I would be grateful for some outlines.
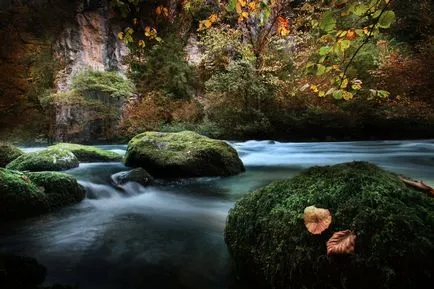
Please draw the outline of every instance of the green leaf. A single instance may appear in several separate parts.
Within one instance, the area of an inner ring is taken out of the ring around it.
[[[324,13],[323,16],[320,21],[319,24],[319,28],[328,33],[332,31],[336,28],[336,20],[332,11],[328,11]]]
[[[226,10],[229,12],[233,12],[235,10],[236,4],[237,1],[235,0],[229,0],[226,6]]]
[[[355,6],[352,12],[357,16],[359,16],[359,17],[363,15],[368,11],[369,7],[364,4],[360,4]]]
[[[321,64],[317,64],[317,68],[316,75],[319,76],[323,75],[325,72],[326,68],[325,66]]]
[[[333,97],[338,100],[341,99],[342,99],[343,95],[343,94],[342,90],[337,90],[333,92]]]
[[[332,51],[332,47],[330,46],[324,46],[320,48],[319,51],[319,55],[323,56],[328,54]]]
[[[389,28],[395,21],[396,17],[394,12],[390,10],[387,10],[381,15],[379,20],[378,25],[381,28]]]

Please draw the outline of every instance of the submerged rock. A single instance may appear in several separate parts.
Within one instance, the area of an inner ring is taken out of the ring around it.
[[[9,169],[23,171],[59,171],[71,169],[79,166],[79,162],[76,156],[71,152],[67,150],[59,148],[49,148],[41,151],[28,153],[21,156],[16,159],[10,163],[6,167]]]
[[[6,220],[15,219],[38,215],[60,207],[80,202],[85,196],[84,188],[72,177],[63,173],[55,172],[28,172],[26,173],[0,168],[0,220]]]
[[[153,176],[159,178],[195,177],[210,176],[228,176],[237,174],[244,171],[244,167],[235,149],[223,141],[209,138],[190,131],[182,131],[184,132],[172,133],[147,132],[137,135],[129,142],[125,160],[125,165],[133,167],[141,167],[145,169]]]
[[[0,167],[4,167],[9,163],[20,156],[24,154],[20,149],[13,145],[8,143],[0,143]]]
[[[372,164],[361,162],[355,162],[331,166],[310,168],[292,179],[276,181],[268,186],[247,194],[230,210],[225,231],[225,241],[241,273],[253,279],[264,288],[428,288],[434,282],[434,198],[407,187],[396,175],[385,171]],[[312,205],[329,210],[333,219],[330,227],[320,235],[314,235],[308,232],[303,221],[303,213],[305,208]],[[335,231],[351,230],[356,234],[355,253],[343,255],[327,255],[326,243]]]
[[[136,168],[134,169],[129,171],[121,172],[118,173],[113,175],[112,178],[116,185],[123,185],[127,183],[128,182],[136,182],[144,186],[146,186],[152,184],[154,180],[152,176],[145,170],[142,168]]]
[[[80,162],[113,162],[122,160],[123,156],[113,152],[102,149],[96,147],[78,144],[68,143],[60,143],[53,146],[49,147],[49,149],[62,149],[70,151],[75,155]]]
[[[36,289],[44,280],[46,276],[47,271],[45,267],[37,262],[37,260],[32,258],[0,253],[0,288],[5,289]]]

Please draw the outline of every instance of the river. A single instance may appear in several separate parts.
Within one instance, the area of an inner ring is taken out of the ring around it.
[[[198,289],[246,288],[234,276],[230,258],[224,243],[223,232],[228,211],[241,196],[250,190],[263,186],[274,180],[290,177],[305,168],[316,165],[326,165],[356,160],[371,161],[386,169],[418,179],[434,186],[434,140],[419,141],[380,141],[323,143],[284,143],[268,141],[252,141],[231,143],[237,150],[246,167],[246,173],[226,178],[205,178],[158,182],[150,188],[131,183],[116,189],[112,184],[111,175],[128,169],[120,163],[82,163],[78,168],[66,171],[78,179],[87,189],[87,198],[79,204],[43,216],[1,225],[0,238],[0,251],[35,257],[48,268],[47,284],[56,283],[75,285],[80,289]],[[126,145],[106,145],[101,148],[121,153],[125,152]],[[39,148],[25,148],[28,152]]]

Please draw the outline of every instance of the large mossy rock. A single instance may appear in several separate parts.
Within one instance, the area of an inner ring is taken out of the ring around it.
[[[0,221],[5,220],[17,219],[26,217],[39,215],[53,210],[60,207],[80,202],[85,196],[84,188],[72,177],[66,174],[58,172],[25,172],[27,173],[0,168]]]
[[[37,185],[35,184],[23,173],[2,168],[0,168],[0,220],[5,220],[26,217],[40,214],[49,210],[49,202],[47,197]]]
[[[0,167],[4,167],[9,163],[20,156],[24,154],[20,149],[13,145],[8,143],[0,143]]]
[[[154,177],[161,178],[196,177],[209,176],[228,176],[237,174],[244,171],[244,167],[236,151],[229,145],[223,141],[211,139],[190,131],[182,131],[184,132],[172,133],[147,132],[137,135],[129,142],[125,160],[125,165],[133,167],[141,167],[145,169]]]
[[[77,144],[69,143],[60,143],[48,148],[61,149],[71,151],[75,155],[80,162],[117,162],[122,160],[123,156],[120,155],[114,152],[109,151],[95,147],[91,146]]]
[[[42,190],[48,198],[50,209],[53,209],[64,206],[77,203],[85,198],[85,191],[83,187],[78,183],[76,179],[69,175],[63,173],[57,172],[28,172],[26,174],[30,180]]]
[[[6,167],[9,169],[23,171],[61,171],[71,169],[79,166],[79,162],[77,158],[73,153],[68,150],[57,148],[50,148],[40,151],[27,153],[19,157],[10,163]]]
[[[310,168],[292,179],[277,181],[256,191],[247,194],[230,210],[225,231],[225,240],[240,272],[253,279],[264,288],[430,288],[434,280],[434,199],[422,192],[409,188],[395,175],[385,171],[372,164],[361,162],[354,162],[331,166]],[[306,230],[303,218],[304,209],[311,205],[329,209],[333,218],[331,226],[320,235],[313,235]],[[335,231],[352,230],[356,233],[355,255],[326,255],[326,243]]]

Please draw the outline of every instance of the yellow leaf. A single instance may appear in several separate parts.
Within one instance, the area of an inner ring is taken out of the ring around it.
[[[205,20],[204,23],[205,28],[210,28],[212,26],[212,22],[209,20]]]
[[[237,1],[240,5],[242,7],[246,6],[246,2],[248,1],[244,0],[237,0]]]
[[[348,84],[348,80],[346,77],[342,82],[340,87],[342,88],[346,88]]]
[[[168,8],[164,7],[163,10],[163,12],[164,16],[168,17],[169,16],[169,12]]]
[[[319,97],[321,97],[325,96],[325,92],[323,91],[319,91],[318,94]]]
[[[317,86],[315,85],[311,85],[310,88],[311,91],[315,93],[317,93],[319,90]]]
[[[347,91],[343,91],[343,92],[342,96],[344,100],[349,100],[353,98],[353,94],[352,93]]]
[[[242,12],[242,7],[237,1],[236,6],[236,12],[239,14],[243,13]]]
[[[248,5],[250,11],[254,11],[256,8],[256,2],[250,2]]]
[[[123,32],[119,32],[117,35],[120,40],[123,40],[124,36],[124,33]]]
[[[138,42],[138,46],[142,48],[146,45],[145,44],[144,40],[139,40]]]
[[[212,23],[216,22],[218,18],[217,14],[213,13],[215,14],[210,15],[210,17],[208,18],[211,23]]]
[[[145,31],[144,35],[149,37],[151,34],[151,28],[148,26],[146,26],[144,30]]]

